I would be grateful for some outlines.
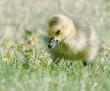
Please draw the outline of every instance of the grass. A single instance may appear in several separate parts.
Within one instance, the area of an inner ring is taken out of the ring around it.
[[[28,60],[29,68],[25,68],[28,67],[25,65],[24,67],[23,65],[27,60],[29,58],[22,58],[18,56],[19,54],[15,51],[13,55],[14,58],[11,59],[7,61],[7,63],[2,59],[1,58],[0,65],[0,69],[1,76],[0,74],[1,81],[0,86],[1,86],[0,90],[9,91],[31,91],[29,90],[36,91],[34,90],[41,91],[67,91],[67,90],[71,91],[75,90],[76,91],[93,91],[91,90],[98,91],[109,91],[110,89],[109,85],[110,85],[109,81],[110,79],[109,75],[110,73],[110,63],[107,61],[106,61],[102,63],[100,61],[102,59],[98,58],[96,59],[92,62],[90,62],[90,66],[88,67],[83,67],[82,63],[80,62],[74,62],[69,68],[68,65],[66,63],[62,64],[62,67],[59,63],[59,65],[49,63],[48,65],[49,57],[50,56],[46,55],[41,54],[44,52],[41,52],[38,58],[40,59],[35,61],[33,57],[31,60]],[[42,57],[41,57],[42,55],[44,56]],[[99,61],[97,61],[98,59]]]
[[[110,72],[110,45],[109,47],[110,41],[109,43],[110,35],[110,26],[109,28],[110,20],[110,11],[109,7],[110,3],[109,0],[102,0],[94,1],[96,0],[89,1],[85,0],[64,0],[66,1],[60,0],[24,0],[1,0],[0,3],[0,59],[0,91],[110,91],[110,76],[109,78]],[[90,63],[89,67],[83,67],[82,63],[80,62],[73,62],[72,66],[69,66],[69,62],[65,62],[62,64],[57,65],[50,62],[50,57],[47,53],[43,43],[42,37],[46,33],[45,24],[47,19],[51,14],[61,13],[69,16],[72,18],[80,18],[82,22],[86,25],[87,21],[90,25],[91,29],[95,29],[96,30],[101,42],[104,41],[101,45],[101,50],[98,54],[96,58],[91,62]]]

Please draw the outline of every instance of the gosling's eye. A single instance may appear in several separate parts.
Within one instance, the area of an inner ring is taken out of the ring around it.
[[[60,32],[60,31],[59,29],[56,33],[57,36]]]

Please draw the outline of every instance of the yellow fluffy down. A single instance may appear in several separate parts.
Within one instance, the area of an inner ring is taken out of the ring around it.
[[[47,21],[47,33],[44,37],[44,41],[47,49],[48,49],[48,53],[51,54],[51,58],[53,61],[54,62],[61,59],[72,61],[82,61],[86,67],[87,64],[86,62],[87,62],[94,59],[97,53],[99,44],[99,41],[95,31],[90,29],[89,27],[87,28],[81,26],[78,20],[76,21],[72,21],[71,19],[64,15],[60,14],[58,14],[51,16]]]

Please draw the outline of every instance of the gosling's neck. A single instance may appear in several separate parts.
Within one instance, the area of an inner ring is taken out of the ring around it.
[[[66,39],[67,41],[72,39],[70,38],[74,38],[72,37],[75,36],[76,32],[75,28],[73,27],[75,26],[73,26],[70,31],[71,32],[67,35]]]

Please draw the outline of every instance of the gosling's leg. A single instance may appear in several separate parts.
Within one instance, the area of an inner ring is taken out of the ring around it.
[[[83,61],[84,68],[86,66],[89,66],[89,61],[87,60],[85,61]]]

